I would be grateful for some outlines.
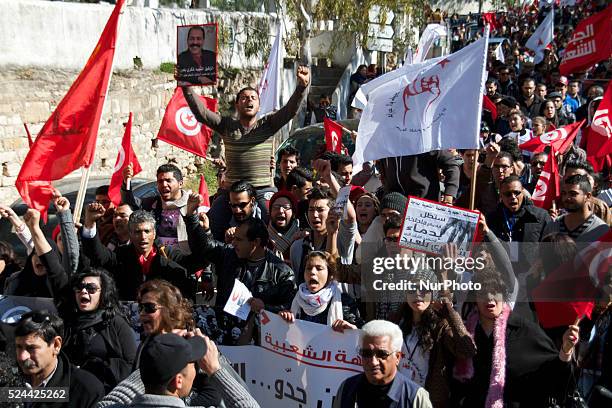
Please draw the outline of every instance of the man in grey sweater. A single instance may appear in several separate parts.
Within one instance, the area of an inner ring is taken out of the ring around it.
[[[211,379],[211,383],[217,387],[227,408],[260,408],[258,404],[230,371],[231,367],[220,362],[219,353],[214,342],[202,335],[198,330],[195,335],[184,337],[171,333],[157,335],[143,347],[140,358],[139,369],[122,382],[98,404],[98,408],[104,406],[115,408],[174,407],[187,407],[184,400],[189,396],[196,374],[195,362]],[[109,401],[121,401],[121,403],[109,405]]]

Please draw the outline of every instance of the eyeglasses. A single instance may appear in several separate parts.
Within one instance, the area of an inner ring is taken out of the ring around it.
[[[87,293],[92,294],[96,293],[101,288],[96,285],[92,283],[80,283],[76,285],[73,288],[75,292],[80,292],[84,289],[86,289]]]
[[[283,204],[285,205],[279,204],[274,204],[273,206],[272,204],[272,209],[279,210],[289,211],[292,210],[292,206],[289,204]]]
[[[375,357],[379,360],[385,360],[395,352],[390,352],[385,350],[375,349],[377,350],[367,349],[360,349],[359,348],[358,353],[362,358],[369,359],[373,357]]]
[[[139,313],[152,314],[163,307],[154,303],[139,303],[138,305],[138,309]]]
[[[515,197],[515,196],[518,197],[522,195],[522,191],[508,191],[503,193],[503,196],[508,198]]]
[[[413,290],[407,290],[406,292],[411,295],[417,295],[421,297],[425,297],[427,294],[431,294],[433,292],[430,290],[426,290],[417,289]]]
[[[246,208],[250,203],[251,205],[251,201],[247,202],[243,202],[235,204],[230,204],[230,206],[232,209],[236,209],[237,208],[242,209]]]

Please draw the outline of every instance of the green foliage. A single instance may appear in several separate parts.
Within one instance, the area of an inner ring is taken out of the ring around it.
[[[271,48],[269,33],[269,22],[261,19],[254,19],[247,25],[244,26],[247,31],[246,36],[247,39],[244,45],[244,52],[246,57],[249,58],[256,56],[261,56],[263,61],[266,61],[269,55]]]
[[[159,70],[164,73],[173,74],[174,74],[175,64],[176,63],[170,62],[162,62],[160,65]]]
[[[217,192],[218,186],[216,175],[216,167],[207,160],[201,168],[199,172],[185,179],[185,189],[195,191],[193,192],[198,192],[199,189],[200,175],[203,174],[205,178],[209,192],[211,196]]]
[[[210,0],[211,7],[216,8],[223,11],[248,11],[255,12],[262,11],[262,5],[265,3],[261,0]]]

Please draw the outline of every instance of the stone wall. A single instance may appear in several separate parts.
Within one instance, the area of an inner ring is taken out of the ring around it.
[[[140,70],[121,70],[114,73],[101,123],[92,175],[110,176],[113,168],[124,131],[123,123],[127,121],[130,111],[134,114],[132,134],[132,142],[143,169],[142,177],[154,178],[156,167],[172,160],[189,175],[195,172],[196,156],[159,141],[157,148],[152,148],[151,140],[156,136],[165,110],[176,85],[172,76],[158,71]],[[0,184],[0,203],[9,204],[19,197],[14,185],[22,163],[29,150],[28,141],[23,123],[27,123],[34,139],[68,89],[79,72],[69,70],[4,67],[0,71],[0,163],[1,167]],[[215,95],[220,101],[220,106],[229,106],[235,92],[243,86],[255,84],[261,73],[254,70],[241,70],[236,76],[228,77],[221,71],[224,87],[221,93]],[[74,173],[67,177],[80,177]]]

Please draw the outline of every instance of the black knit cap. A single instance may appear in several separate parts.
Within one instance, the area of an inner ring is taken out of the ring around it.
[[[145,344],[141,353],[139,365],[141,379],[145,385],[158,385],[167,384],[170,380],[190,363],[197,361],[204,357],[207,351],[206,343],[202,337],[196,336],[189,338],[184,338],[172,333],[166,333],[157,335]]]
[[[402,215],[404,211],[407,203],[407,198],[400,193],[396,192],[387,193],[383,198],[381,202],[380,208],[383,209],[387,208],[398,211]]]

